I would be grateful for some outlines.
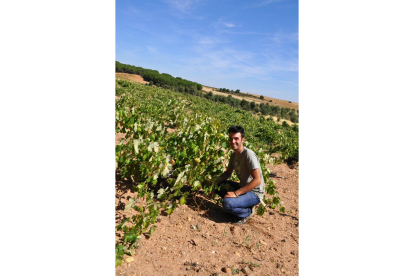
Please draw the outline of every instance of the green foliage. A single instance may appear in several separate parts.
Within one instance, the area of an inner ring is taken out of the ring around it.
[[[225,103],[232,107],[239,107],[247,111],[251,111],[254,113],[260,112],[265,115],[279,116],[280,109],[278,106],[266,106],[258,108],[254,101],[239,100],[234,98],[226,98],[225,96],[217,95],[213,96],[211,92],[207,94],[203,94],[201,91],[203,86],[201,84],[193,82],[177,77],[175,78],[168,74],[164,73],[160,74],[157,70],[145,69],[141,67],[136,67],[131,65],[123,64],[117,61],[116,62],[116,72],[121,72],[141,75],[151,86],[153,85],[174,91],[177,91],[185,94],[189,94],[207,98],[212,101],[217,102]],[[280,116],[285,119],[290,120],[294,123],[298,123],[298,116],[289,113],[290,109],[288,108],[282,108],[283,111]],[[232,93],[240,93],[239,89],[234,91],[226,88],[219,88],[219,92]],[[262,94],[259,99],[265,99]]]
[[[202,191],[206,194],[217,188],[215,180],[226,168],[221,164],[230,157],[227,129],[230,125],[243,125],[246,131],[246,146],[253,150],[259,158],[266,187],[267,197],[265,201],[271,209],[282,205],[277,193],[274,181],[269,178],[269,171],[266,167],[266,163],[274,163],[275,159],[270,157],[271,152],[281,152],[283,158],[289,157],[280,151],[289,150],[283,143],[291,137],[296,129],[275,124],[273,120],[257,119],[249,112],[239,109],[230,108],[227,104],[215,103],[205,98],[191,96],[191,91],[181,94],[165,89],[151,87],[116,79],[116,94],[120,98],[116,99],[115,129],[116,133],[122,133],[126,136],[116,147],[116,169],[122,177],[133,178],[135,183],[134,189],[139,195],[135,198],[131,198],[124,209],[133,209],[136,213],[115,227],[122,238],[116,246],[116,265],[122,262],[124,254],[137,246],[141,234],[147,233],[149,238],[155,230],[154,224],[162,210],[171,215],[179,204],[185,204],[188,196],[192,193]],[[262,205],[257,212],[261,216],[266,210]],[[183,186],[190,187],[190,191],[184,191]],[[175,129],[170,134],[167,127]],[[231,100],[233,97],[223,97]],[[173,172],[173,177],[167,176]]]
[[[167,85],[171,87],[182,87],[183,91],[186,87],[188,90],[192,88],[197,91],[202,91],[202,85],[198,83],[193,82],[183,79],[179,77],[174,78],[174,77],[168,74],[164,73],[160,74],[157,70],[145,69],[141,67],[137,67],[132,65],[123,64],[117,61],[116,62],[116,72],[121,72],[140,75],[145,79],[143,80],[150,82],[151,86],[153,84],[159,87],[164,87]]]

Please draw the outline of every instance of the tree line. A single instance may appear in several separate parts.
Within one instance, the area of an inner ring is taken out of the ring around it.
[[[200,92],[203,86],[201,84],[183,79],[179,77],[174,77],[168,74],[164,73],[160,74],[157,70],[147,69],[140,67],[132,66],[134,65],[123,64],[117,61],[116,62],[116,72],[134,74],[142,76],[144,80],[149,82],[151,86],[152,85],[157,85],[155,86],[174,90],[179,89],[183,91],[187,90],[188,91],[192,90],[197,91],[198,89]]]
[[[215,95],[211,92],[207,92],[209,93],[202,95],[206,98],[210,100],[215,102],[219,102],[227,104],[235,108],[239,108],[247,111],[251,111],[253,113],[260,113],[263,115],[267,115],[274,116],[278,117],[278,120],[283,119],[289,120],[294,123],[298,123],[299,118],[298,117],[298,112],[293,109],[276,106],[272,106],[267,103],[266,104],[262,103],[258,104],[252,101],[247,101],[244,99],[240,100],[231,96],[232,95],[225,96],[219,95]]]

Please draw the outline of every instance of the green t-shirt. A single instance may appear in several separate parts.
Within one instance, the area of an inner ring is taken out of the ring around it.
[[[240,181],[240,187],[244,187],[253,180],[253,178],[249,171],[256,169],[259,169],[261,181],[260,185],[257,186],[251,191],[255,194],[261,199],[263,198],[265,185],[259,160],[256,154],[251,150],[245,147],[244,147],[241,153],[237,155],[234,151],[232,152],[228,166],[228,168],[233,169],[236,173],[236,174]]]

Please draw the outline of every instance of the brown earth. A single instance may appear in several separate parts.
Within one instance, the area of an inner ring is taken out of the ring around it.
[[[231,215],[223,213],[222,207],[205,197],[201,192],[193,198],[189,198],[186,204],[178,207],[170,216],[162,213],[156,223],[156,230],[149,239],[142,235],[138,248],[134,250],[133,261],[129,263],[125,262],[116,268],[116,275],[230,275],[246,267],[251,270],[247,275],[298,275],[299,212],[298,207],[298,168],[289,168],[286,164],[274,165],[267,165],[271,172],[282,178],[274,178],[279,195],[286,209],[285,213],[270,209],[261,217],[256,215],[249,219],[246,224],[239,226],[230,223],[232,219]],[[125,217],[133,214],[134,210],[123,211],[130,198],[135,195],[132,182],[116,176],[116,224],[120,223]],[[117,134],[116,139],[116,145],[123,135]],[[222,272],[226,267],[230,272]],[[240,271],[238,275],[245,275]]]
[[[199,194],[184,205],[180,206],[169,216],[161,215],[156,223],[157,229],[148,240],[143,234],[138,249],[134,250],[134,261],[130,263],[125,262],[116,268],[116,275],[225,275],[222,269],[227,267],[236,271],[248,266],[253,271],[248,275],[298,275],[298,183],[298,171],[290,168],[285,164],[273,166],[269,166],[274,173],[288,179],[277,179],[277,186],[281,200],[286,209],[286,213],[281,213],[275,210],[270,209],[261,217],[256,215],[251,218],[242,226],[230,224],[231,216],[222,212],[221,207]],[[118,224],[126,213],[123,209],[129,198],[135,194],[131,192],[132,183],[117,178],[116,185],[116,216]],[[243,275],[243,271],[238,274]]]
[[[116,78],[123,79],[123,80],[127,80],[143,84],[148,84],[149,82],[143,80],[142,76],[133,74],[123,73],[116,73]]]

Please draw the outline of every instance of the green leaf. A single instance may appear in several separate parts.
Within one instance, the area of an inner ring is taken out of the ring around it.
[[[186,200],[184,196],[182,198],[181,196],[180,202],[179,200],[180,205],[184,205],[186,202]]]
[[[136,234],[132,233],[129,233],[124,235],[124,240],[128,242],[132,242],[135,241],[138,236]]]
[[[170,170],[169,169],[167,164],[161,173],[164,178],[167,174],[168,174]]]
[[[124,226],[124,224],[130,220],[130,216],[129,218],[125,219],[122,223],[116,226],[116,229],[119,230]],[[122,245],[120,245],[119,244],[117,248],[119,248],[119,246],[121,246],[122,249]]]
[[[132,198],[131,199],[130,197],[129,202],[125,207],[125,210],[129,210],[132,206],[133,208],[134,203],[135,205],[136,200]]]
[[[155,232],[156,226],[151,226],[150,230],[149,231],[149,235],[151,238],[151,235]]]
[[[164,194],[165,190],[162,188],[157,191],[158,195],[157,198],[159,198]]]
[[[116,267],[122,264],[122,259],[116,259]]]
[[[116,248],[116,253],[118,253],[123,252],[124,246],[123,246],[119,244],[118,244]]]
[[[141,143],[143,142],[138,139],[134,139],[134,149],[137,154],[139,152],[139,148],[138,147],[140,143]]]

